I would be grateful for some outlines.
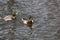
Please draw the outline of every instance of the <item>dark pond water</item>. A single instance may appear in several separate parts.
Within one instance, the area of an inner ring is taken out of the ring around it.
[[[60,30],[60,0],[15,0],[15,2],[14,5],[12,6],[12,10],[15,11],[19,12],[19,15],[17,15],[16,19],[17,18],[15,22],[5,22],[5,21],[0,19],[0,40],[60,40],[60,31],[59,30]],[[28,18],[29,15],[31,15],[34,18],[35,21],[34,24],[32,25],[33,30],[32,31],[27,26],[21,23],[21,20],[22,18]],[[8,0],[0,0],[0,17],[2,17],[3,18],[5,15],[9,14],[7,9],[7,2]],[[16,31],[13,32],[13,30],[11,30],[12,27],[16,27],[16,29],[15,29]],[[32,34],[30,36],[29,33],[31,33],[32,32]],[[12,32],[12,33],[11,32]]]

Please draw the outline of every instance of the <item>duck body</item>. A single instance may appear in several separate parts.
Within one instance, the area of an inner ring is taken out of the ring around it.
[[[3,18],[4,21],[10,21],[15,20],[18,13],[18,12],[14,13],[12,15],[8,15]]]
[[[23,24],[27,25],[32,31],[32,28],[33,20],[28,20],[23,18],[22,20]]]
[[[4,17],[3,20],[6,21],[10,21],[15,19],[16,17],[12,15],[8,15]]]

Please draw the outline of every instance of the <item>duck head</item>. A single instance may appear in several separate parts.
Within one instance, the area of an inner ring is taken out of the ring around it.
[[[18,12],[14,13],[13,12],[12,16],[15,16],[19,14]]]

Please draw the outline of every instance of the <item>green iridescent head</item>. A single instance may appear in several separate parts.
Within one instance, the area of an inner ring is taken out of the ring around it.
[[[33,17],[30,15],[29,16],[29,20],[32,20],[33,23],[35,21]]]
[[[11,15],[15,16],[19,14],[18,12],[14,13]]]
[[[33,19],[31,15],[29,15],[29,19]]]

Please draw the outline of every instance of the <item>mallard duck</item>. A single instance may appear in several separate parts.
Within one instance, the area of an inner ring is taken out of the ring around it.
[[[22,18],[22,20],[23,24],[27,25],[32,31],[32,25],[34,21],[30,16],[29,19]]]
[[[17,11],[17,13],[10,15],[5,16],[3,19],[5,21],[11,21],[15,19],[16,19],[16,15],[19,13]]]

